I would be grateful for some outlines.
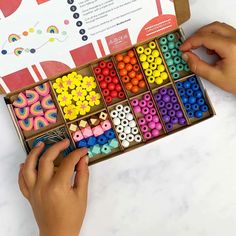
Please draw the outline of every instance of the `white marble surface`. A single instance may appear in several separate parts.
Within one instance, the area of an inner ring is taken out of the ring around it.
[[[205,82],[207,88],[217,113],[215,118],[143,148],[117,158],[96,165],[90,168],[91,175],[89,205],[81,236],[141,236],[145,235],[178,236],[236,236],[236,230],[236,149],[236,97],[226,93]],[[30,207],[20,194],[17,184],[18,167],[25,157],[2,99],[0,103],[0,128],[1,132],[0,141],[0,236],[30,236],[37,235],[37,228]],[[215,20],[225,21],[236,26],[236,19],[235,14],[236,4],[234,0],[223,1],[219,0],[190,0],[191,6],[192,18],[183,26],[187,35],[202,25]]]

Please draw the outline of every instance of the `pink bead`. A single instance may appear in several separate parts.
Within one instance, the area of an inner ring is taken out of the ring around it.
[[[152,116],[152,120],[153,122],[158,123],[159,121],[159,117],[157,115],[153,115],[155,116]]]
[[[94,136],[97,137],[103,134],[104,132],[103,127],[102,129],[101,125],[97,125],[99,126],[94,127],[92,130]]]
[[[139,118],[138,121],[139,125],[141,125],[141,126],[146,124],[146,122],[145,118]]]
[[[149,121],[148,126],[150,129],[154,129],[156,126],[155,122],[150,122]]]
[[[145,115],[149,114],[150,109],[146,107],[145,107],[143,108],[142,109],[142,113]],[[150,112],[150,114],[151,114],[151,113]]]
[[[111,129],[112,125],[111,127],[111,124],[109,120],[104,120],[106,121],[101,122],[101,126],[104,131],[106,131],[110,129]]]
[[[162,128],[162,124],[161,123],[157,123],[156,125],[156,129],[160,131]]]
[[[152,101],[148,101],[147,103],[147,107],[152,108],[154,105]]]
[[[150,101],[151,99],[151,95],[149,94],[145,94],[143,97],[145,101]]]
[[[79,130],[80,131],[76,131],[73,136],[73,138],[75,142],[79,142],[80,140],[84,139],[82,132]]]
[[[151,108],[150,111],[151,116],[152,115],[156,115],[157,112],[156,112],[155,108]]]
[[[135,99],[131,101],[131,104],[133,107],[138,106],[139,102],[139,100],[137,99]]]
[[[141,131],[144,133],[146,133],[149,129],[147,125],[142,125],[141,127]]]
[[[83,133],[84,138],[88,138],[92,136],[93,136],[93,134],[92,130],[90,126],[87,127],[83,129],[81,129],[82,135]]]
[[[159,130],[155,129],[153,129],[152,132],[151,132],[153,137],[155,137],[159,136],[160,132]]]
[[[140,100],[139,102],[139,106],[142,108],[146,107],[147,106],[147,102],[144,100]]]
[[[148,123],[149,122],[153,121],[153,116],[149,114],[147,115],[145,115],[145,119]]]
[[[151,132],[147,132],[144,134],[144,138],[147,140],[151,139],[152,137],[152,136]]]
[[[141,108],[138,106],[136,106],[133,108],[135,113],[140,113],[141,112]]]

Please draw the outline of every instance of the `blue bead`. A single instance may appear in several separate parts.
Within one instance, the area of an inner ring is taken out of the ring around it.
[[[202,111],[199,111],[195,112],[195,117],[200,119],[201,117],[202,119],[203,115]]]
[[[114,133],[113,129],[112,129],[105,131],[104,135],[109,139],[109,140],[115,138],[116,136],[115,135],[115,131]]]
[[[183,85],[185,89],[189,89],[191,87],[191,83],[189,81],[185,81],[183,84]]]
[[[181,96],[182,101],[184,104],[188,102],[188,98],[185,96]]]
[[[195,84],[196,82],[196,77],[192,77],[188,79],[190,83]]]
[[[194,112],[191,110],[190,109],[187,113],[187,114],[189,118],[193,118],[194,116]]]
[[[177,82],[176,85],[176,86],[178,89],[183,88],[183,84],[181,82]]]
[[[106,144],[108,140],[106,136],[104,135],[100,135],[99,137],[98,135],[97,142],[98,144],[102,145]]]
[[[207,105],[204,105],[200,107],[200,110],[203,112],[207,112],[209,109]]]
[[[193,90],[192,89],[188,89],[187,88],[186,93],[188,96],[192,96],[193,94]]]
[[[183,106],[185,106],[185,108],[187,111],[191,109],[191,105],[188,103],[187,103]]]
[[[200,106],[204,105],[205,103],[204,99],[202,98],[201,98],[197,100],[197,104]]]
[[[181,96],[185,95],[185,89],[181,88],[183,89],[179,89],[179,95]]]
[[[191,86],[192,90],[196,91],[200,89],[199,85],[198,84],[194,84]]]
[[[87,139],[87,143],[89,147],[93,146],[97,144],[97,138],[93,136],[92,136]]]
[[[199,90],[195,92],[194,93],[194,97],[198,98],[202,98],[203,95],[201,91]]]
[[[199,105],[198,104],[194,104],[193,103],[192,108],[194,111],[198,111],[199,109]]]
[[[7,53],[7,51],[5,50],[3,50],[0,52],[4,55],[8,54]]]
[[[191,97],[190,96],[188,100],[190,104],[192,104],[196,103],[196,98],[192,96]]]
[[[87,143],[85,139],[82,139],[84,140],[80,140],[79,142],[76,142],[76,147],[79,148],[87,147]]]

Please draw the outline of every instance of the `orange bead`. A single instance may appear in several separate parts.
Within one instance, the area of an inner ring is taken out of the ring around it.
[[[136,73],[136,77],[138,80],[142,80],[143,79],[143,75],[140,71],[139,73]]]
[[[131,57],[130,63],[133,65],[137,64],[137,60],[134,56],[132,59]]]
[[[125,86],[128,91],[130,91],[133,87],[132,82],[131,84],[130,82],[125,85]]]
[[[118,65],[117,65],[120,70],[121,70],[125,68],[125,63],[123,62],[119,62]]]
[[[130,58],[127,54],[127,56],[124,56],[123,60],[126,64],[130,62]]]
[[[127,70],[125,69],[121,69],[123,70],[119,70],[121,71],[119,72],[121,76],[123,76],[127,75]]]
[[[134,71],[132,71],[128,73],[128,76],[131,78],[135,78],[136,74],[136,72]]]
[[[137,64],[133,66],[133,70],[136,72],[138,72],[140,69],[139,65]]]
[[[134,85],[138,85],[139,84],[139,80],[135,78],[134,77],[131,81],[132,84]]]
[[[145,88],[146,86],[145,82],[146,81],[142,80],[138,82],[140,83],[137,85],[141,88]]]
[[[132,93],[137,93],[139,91],[139,87],[137,86],[133,86],[131,90]]]
[[[126,64],[125,68],[127,71],[131,71],[133,68],[134,67],[130,64]]]
[[[118,54],[117,56],[116,54],[116,60],[119,62],[123,61],[123,55],[122,54]]]
[[[122,82],[125,83],[131,82],[130,81],[130,80],[129,76],[123,76],[122,78]]]
[[[134,51],[133,50],[129,50],[127,55],[131,58],[135,56]]]

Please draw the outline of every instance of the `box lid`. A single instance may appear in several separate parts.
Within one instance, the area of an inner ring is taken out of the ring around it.
[[[0,4],[0,29],[1,33],[0,42],[0,89],[2,93],[9,93],[27,86],[44,79],[51,77],[75,67],[81,66],[97,59],[124,49],[141,42],[176,28],[179,25],[189,19],[190,15],[188,0],[149,0],[147,5],[147,0],[127,0],[123,1],[113,0],[90,0],[86,1],[82,0],[69,0],[65,1],[55,0],[36,0],[31,2],[18,0],[14,0],[14,4],[9,4],[9,0],[3,0]]]

